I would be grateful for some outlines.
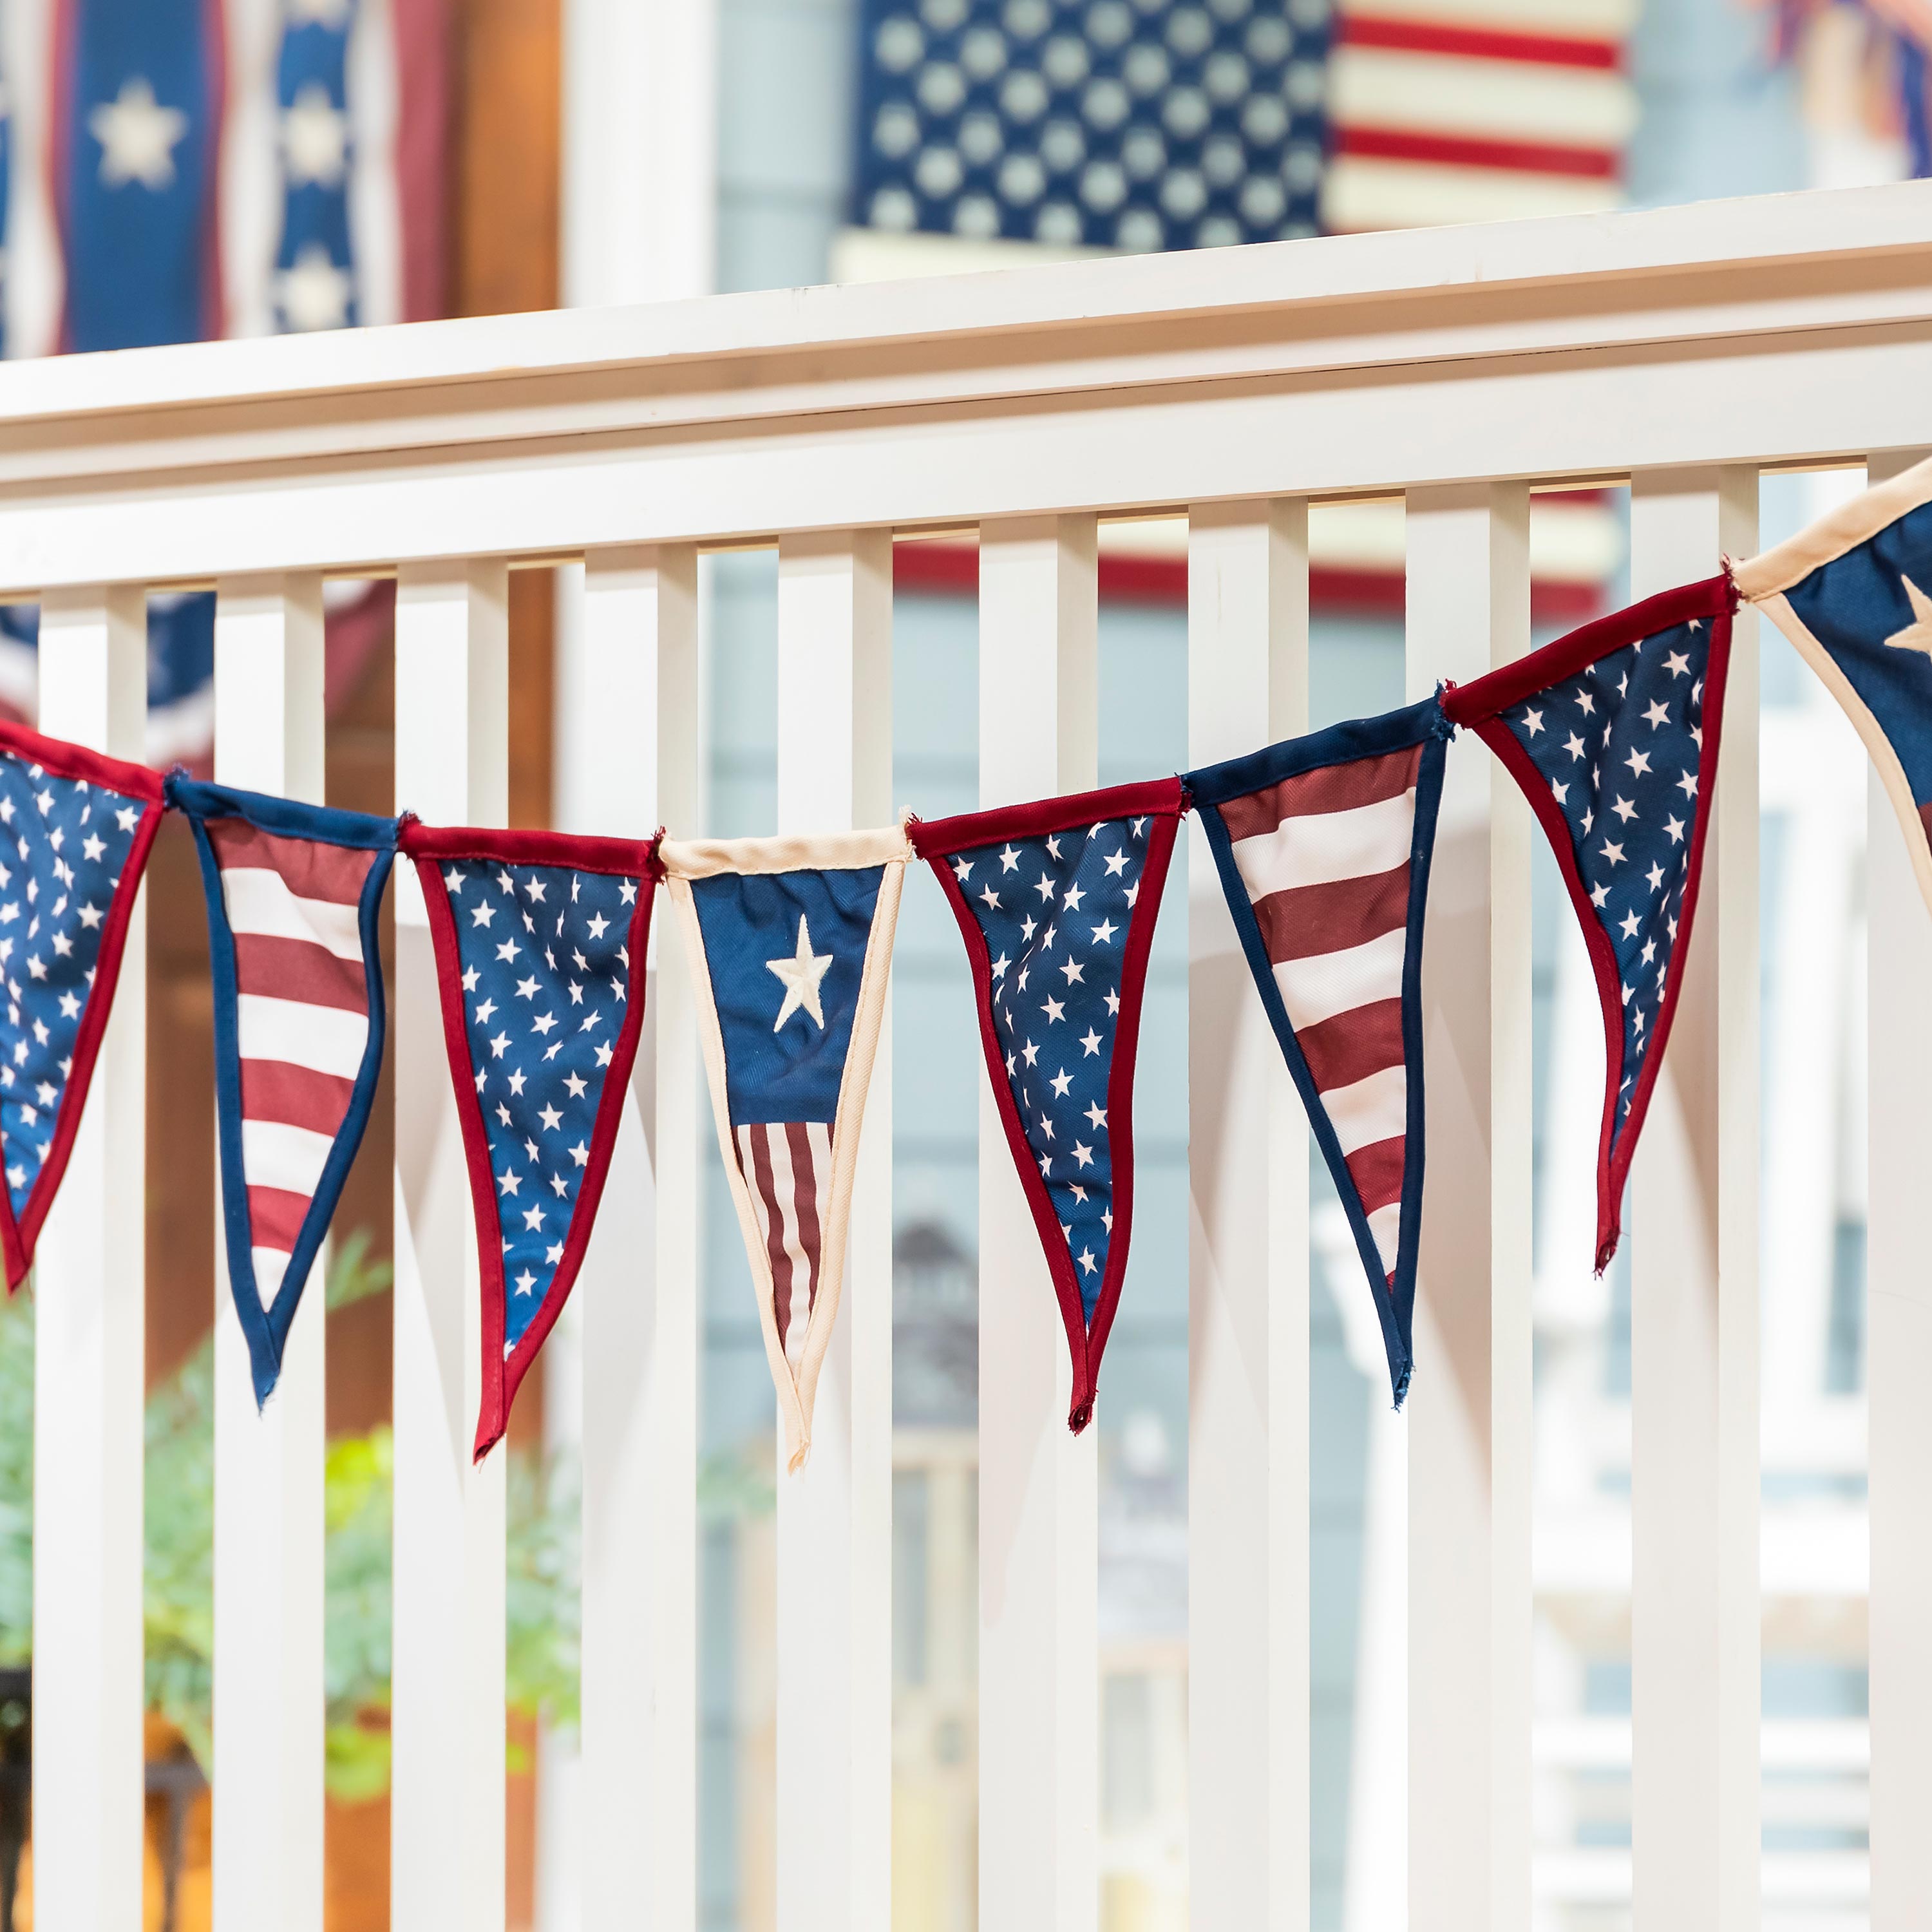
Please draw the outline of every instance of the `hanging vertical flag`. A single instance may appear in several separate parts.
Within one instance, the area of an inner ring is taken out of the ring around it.
[[[8,998],[4,1026],[0,1024],[0,1150],[7,1186],[0,1195],[0,1238],[10,1289],[17,1287],[32,1265],[38,1234],[58,1190],[86,1102],[92,1072],[110,1015],[128,926],[163,806],[162,779],[152,771],[8,724],[0,724],[0,976]]]
[[[1770,616],[1836,698],[1862,739],[1896,812],[1922,893],[1932,907],[1932,459],[1868,490],[1783,544],[1735,568],[1737,591]]]
[[[502,1436],[518,1388],[568,1298],[591,1237],[640,1034],[653,879],[652,843],[515,830],[430,828],[406,818],[398,843],[414,862],[426,902],[437,968],[446,1038],[471,1185],[482,1281],[482,1394],[474,1453],[479,1460]]]
[[[1624,1186],[1672,1024],[1687,960],[1717,768],[1735,592],[1729,575],[1659,594],[1583,627],[1519,661],[1443,695],[1444,714],[1480,736],[1518,782],[1548,837],[1577,914],[1599,989],[1606,1039],[1606,1083],[1598,1157],[1598,1271],[1606,1266],[1618,1244]]]
[[[277,1384],[289,1330],[367,1126],[384,1048],[385,1004],[376,922],[394,857],[398,821],[193,782],[176,773],[167,781],[167,802],[188,818],[200,861],[209,927],[223,1222],[230,1289],[248,1347],[257,1404],[264,1404]]]
[[[663,840],[658,854],[680,914],[698,992],[700,1024],[723,1162],[743,1232],[791,1468],[801,1467],[809,1450],[816,1383],[840,1302],[851,1194],[865,1103],[880,1029],[904,868],[912,853],[903,829],[725,842]]]
[[[914,845],[944,886],[965,942],[978,996],[982,1042],[989,1080],[1059,1302],[1072,1367],[1069,1429],[1078,1434],[1091,1420],[1099,1370],[1127,1267],[1133,1204],[1132,1088],[1148,956],[1184,800],[1180,781],[1172,778],[910,826]]]
[[[1398,1408],[1406,1396],[1413,1368],[1412,1321],[1424,1166],[1420,974],[1426,895],[1450,728],[1434,698],[1380,718],[1346,723],[1189,775],[1184,782],[1202,820],[1244,952],[1349,1222],[1371,1285]]]

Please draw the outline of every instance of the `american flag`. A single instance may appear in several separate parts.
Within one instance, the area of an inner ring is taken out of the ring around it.
[[[1446,728],[1433,699],[1381,718],[1346,724],[1189,776],[1188,787],[1202,810],[1236,925],[1273,1024],[1300,1089],[1376,1293],[1397,1404],[1405,1395],[1412,1364],[1411,1322],[1421,1184],[1421,1080],[1418,997],[1424,901],[1442,783]]]
[[[1516,776],[1550,838],[1591,952],[1610,1046],[1599,1156],[1598,1269],[1607,1264],[1618,1242],[1622,1192],[1674,1011],[1693,919],[1717,754],[1734,592],[1726,576],[1643,601],[1558,640],[1526,659],[1445,695],[1443,708],[1455,722],[1474,727]]]
[[[1636,94],[1620,70],[1631,0],[866,0],[862,23],[853,218],[860,230],[1135,252],[1600,208],[1619,202],[1622,151],[1636,120]],[[946,266],[932,255],[896,254],[889,244],[841,252],[862,277]]]
[[[410,823],[401,835],[423,884],[437,953],[447,1040],[468,1153],[484,1282],[486,1383],[476,1448],[480,1456],[500,1437],[516,1388],[569,1293],[590,1238],[639,1032],[651,891],[647,847],[542,835],[431,830]]]
[[[0,1148],[4,1149],[6,1215],[1,1223],[10,1288],[24,1278],[71,1144],[112,997],[128,918],[160,813],[160,782],[154,775],[12,728],[0,728],[0,975],[7,1000],[0,1030]]]
[[[229,1271],[260,1401],[275,1387],[289,1327],[366,1126],[382,1054],[385,1016],[376,917],[393,862],[396,822],[176,778],[169,781],[169,802],[188,814],[202,854],[215,992],[218,1112]]]
[[[1132,1083],[1148,952],[1178,818],[1179,784],[1170,780],[913,826],[915,847],[942,879],[966,940],[980,992],[982,1039],[988,1070],[1059,1294],[1075,1367],[1072,1427],[1082,1428],[1090,1414],[1094,1381],[1126,1268],[1132,1205]]]

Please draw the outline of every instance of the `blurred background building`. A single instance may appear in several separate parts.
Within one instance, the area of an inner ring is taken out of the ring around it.
[[[6,353],[31,355],[1241,244],[1897,178],[1926,172],[1931,15],[1913,0],[0,0]],[[1850,731],[1781,644],[1765,639],[1765,1870],[1767,1924],[1781,1932],[1864,1922],[1862,758]],[[976,1137],[978,1047],[957,938],[934,892],[908,891],[896,966],[895,1925],[958,1932],[975,1923]],[[1604,1932],[1628,1920],[1628,1292],[1588,1274],[1591,1145],[1601,1034],[1553,868],[1539,874],[1536,961],[1538,1923],[1548,1932]],[[1187,1387],[1184,891],[1169,893],[1150,980],[1138,1110],[1143,1198],[1101,1411],[1104,1922],[1111,1932],[1185,1924]],[[1318,1171],[1312,1342],[1315,1924],[1328,1932],[1392,1932],[1403,1924],[1403,1425],[1340,1213]],[[701,1904],[704,1932],[772,1924],[772,1432],[770,1390],[722,1171],[711,1152],[705,1305]],[[185,838],[165,833],[154,860],[148,1366],[158,1390],[180,1388],[212,1317],[214,1260],[211,1022],[199,893]],[[976,803],[976,556],[946,538],[901,544],[896,561],[896,793],[927,815]],[[1184,764],[1184,530],[1178,519],[1103,526],[1100,776],[1106,784]],[[703,570],[708,717],[704,823],[722,836],[772,830],[776,566],[769,554],[707,559]],[[1403,522],[1399,503],[1318,506],[1312,517],[1314,716],[1317,724],[1400,702]],[[512,580],[512,815],[518,824],[594,830],[573,781],[587,689],[575,652],[576,573],[520,571]],[[568,1695],[533,1694],[512,1781],[512,1922],[577,1932]],[[330,801],[392,806],[389,593],[381,584],[332,586]],[[1531,527],[1539,640],[1624,596],[1624,493],[1614,487],[1540,494]],[[206,757],[212,598],[189,595],[151,609],[151,753]],[[386,1810],[380,1773],[334,1779],[329,1838],[331,1932],[386,1922]],[[330,1426],[345,1442],[376,1442],[388,1410],[388,1313],[380,1292],[332,1316]],[[512,1447],[567,1489],[574,1427],[572,1326],[520,1406]],[[155,1808],[155,1924],[165,1866],[176,1923],[206,1922],[205,1839]],[[338,1227],[388,1239],[388,1109],[380,1104]],[[1771,478],[1764,486],[1767,542],[1796,528],[1856,476]],[[34,614],[0,615],[0,700],[31,716]],[[193,1727],[160,1726],[157,1756],[179,1760]]]

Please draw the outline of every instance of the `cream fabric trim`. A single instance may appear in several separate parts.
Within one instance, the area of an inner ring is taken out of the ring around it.
[[[718,1142],[757,1292],[760,1324],[784,1429],[788,1470],[800,1469],[808,1456],[817,1383],[842,1298],[850,1204],[863,1112],[884,1018],[885,1002],[904,868],[912,854],[901,830],[894,831],[898,852],[838,860],[795,858],[784,866],[717,866],[692,873],[668,869],[666,885],[676,904],[698,996],[700,1030]],[[875,864],[885,866],[870,933],[831,1143],[831,1170],[818,1292],[795,1378],[778,1334],[774,1305],[775,1284],[762,1226],[743,1172],[730,1124],[722,1032],[690,880],[732,869],[760,872]],[[712,854],[751,847],[803,850],[886,838],[886,833],[866,833],[830,838],[716,842],[700,848]]]
[[[914,856],[902,824],[890,827],[844,833],[722,841],[664,839],[658,848],[658,857],[668,874],[691,880],[725,874],[772,874],[800,869],[838,869],[863,868],[910,860]]]
[[[1928,458],[1833,510],[1787,541],[1733,568],[1733,579],[1741,597],[1757,603],[1795,586],[1816,568],[1868,540],[1903,515],[1932,500],[1932,458]],[[1779,627],[1797,638],[1781,621]]]
[[[1893,806],[1923,898],[1932,910],[1932,849],[1903,767],[1892,744],[1835,660],[1822,646],[1781,593],[1762,596],[1758,605],[1790,640],[1840,704],[1860,736]],[[1927,472],[1926,492],[1932,495],[1932,461],[1918,467]],[[1894,511],[1884,520],[1889,522],[1899,512]]]

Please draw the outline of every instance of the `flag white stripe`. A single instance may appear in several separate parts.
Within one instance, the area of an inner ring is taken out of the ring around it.
[[[368,1022],[366,1014],[243,993],[236,999],[240,1058],[280,1062],[343,1078],[354,1078],[358,1075],[368,1040]]]
[[[1615,72],[1402,50],[1346,45],[1336,48],[1329,65],[1329,109],[1336,125],[1397,130],[1501,142],[1518,141],[1616,152],[1627,142],[1636,123],[1636,99],[1629,84]]]
[[[1360,1006],[1400,996],[1407,940],[1406,931],[1398,928],[1356,947],[1274,964],[1272,968],[1292,1027],[1298,1031]]]
[[[1636,24],[1638,0],[1346,0],[1341,10],[1342,19],[1370,18],[1413,22],[1436,26],[1518,32],[1618,45]]]
[[[1548,174],[1527,170],[1412,161],[1346,154],[1333,156],[1324,171],[1321,194],[1324,226],[1339,232],[1357,232],[1597,212],[1622,206],[1624,190],[1612,179]]]
[[[248,1186],[268,1187],[312,1197],[318,1185],[333,1144],[333,1137],[286,1123],[244,1119],[241,1124],[244,1172]]]
[[[278,1292],[291,1256],[285,1251],[257,1246],[251,1249],[256,1291],[264,1310],[270,1306]]]
[[[1345,1156],[1361,1148],[1406,1135],[1407,1098],[1406,1067],[1399,1063],[1348,1085],[1322,1091],[1321,1096]]]
[[[358,907],[296,896],[280,874],[268,868],[235,866],[222,869],[224,897],[231,930],[236,934],[298,940],[319,944],[337,958],[360,963],[362,958]]]
[[[1396,1268],[1399,1250],[1401,1205],[1399,1201],[1377,1209],[1366,1217],[1369,1229],[1386,1272],[1392,1273]]]
[[[1401,795],[1346,811],[1299,814],[1284,820],[1274,831],[1233,842],[1232,850],[1251,902],[1280,891],[1372,877],[1391,870],[1408,861],[1412,838],[1415,794],[1413,787]]]

